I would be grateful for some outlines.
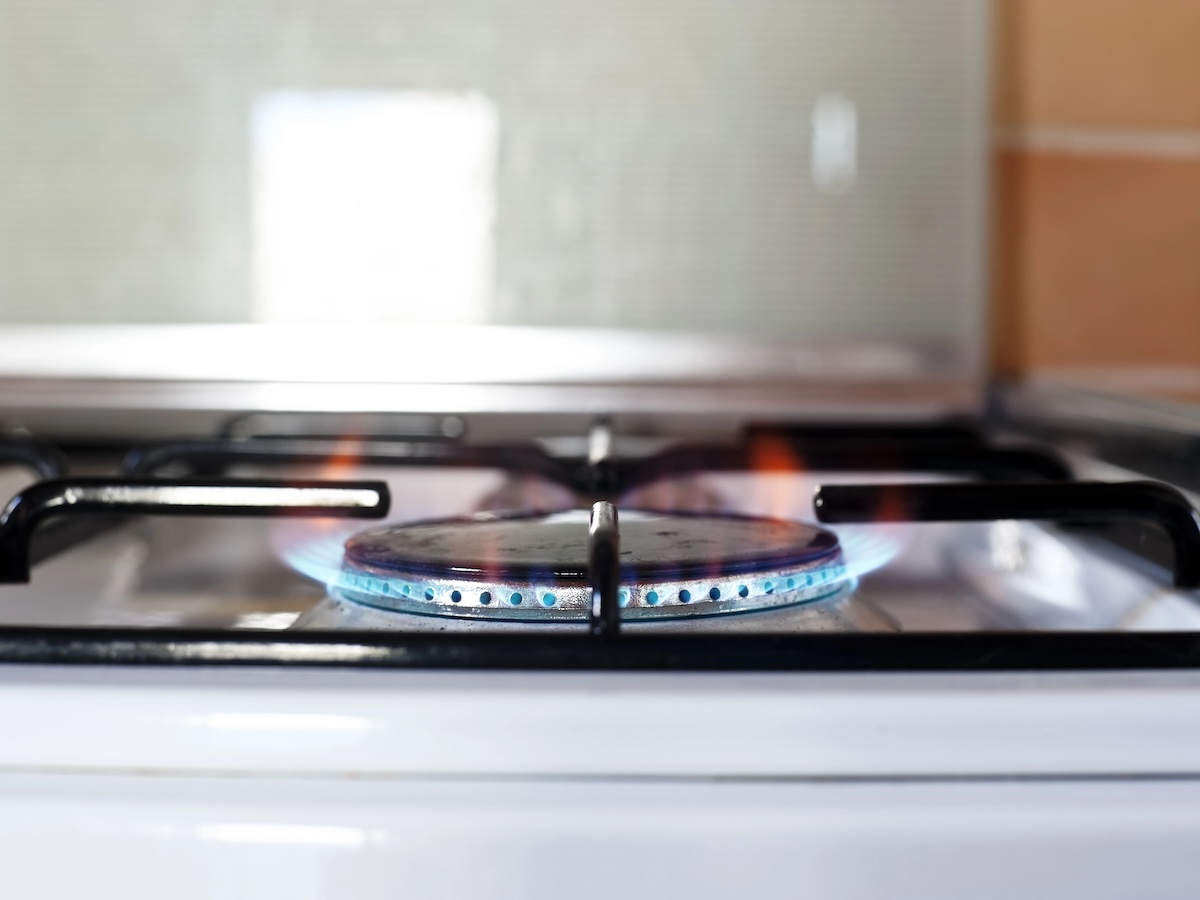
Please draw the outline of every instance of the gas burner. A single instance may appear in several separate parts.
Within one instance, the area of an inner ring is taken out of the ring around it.
[[[345,543],[344,562],[332,588],[345,599],[381,609],[428,615],[530,621],[586,620],[593,598],[587,567],[588,512],[574,510],[542,516],[475,516],[377,528],[356,534]],[[728,515],[695,515],[621,510],[621,585],[619,593],[623,619],[659,619],[746,612],[830,599],[851,592],[855,580],[844,562],[836,534],[804,523]]]

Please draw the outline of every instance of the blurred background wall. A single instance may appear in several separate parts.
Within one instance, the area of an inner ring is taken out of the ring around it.
[[[447,320],[690,328],[829,337],[852,335],[982,342],[987,111],[979,81],[992,47],[991,366],[1003,375],[1073,366],[1200,365],[1200,0],[992,0],[990,36],[984,0],[744,0],[590,0],[548,16],[546,0],[353,0],[174,0],[0,0],[0,322],[335,320]],[[436,149],[440,133],[470,135],[478,152],[455,167]],[[425,209],[441,211],[448,239],[440,242]],[[419,240],[429,244],[415,267],[401,253]],[[376,145],[381,168],[355,152]],[[424,206],[411,197],[412,184],[426,187]]]
[[[984,311],[988,18],[986,0],[581,0],[106,0],[0,0],[0,322],[428,321],[740,331],[793,338],[878,338],[962,345],[977,359]]]
[[[994,158],[992,363],[1003,373],[1014,374],[1060,367],[1136,365],[1176,366],[1200,364],[1200,3],[1195,0],[995,0],[995,116],[997,147]]]

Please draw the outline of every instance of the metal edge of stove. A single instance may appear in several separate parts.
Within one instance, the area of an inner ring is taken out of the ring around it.
[[[426,385],[175,382],[109,382],[90,380],[0,381],[0,420],[46,437],[117,436],[135,434],[142,438],[166,438],[191,433],[213,433],[233,415],[257,412],[337,412],[454,414],[470,417],[558,416],[578,425],[600,415],[688,418],[713,422],[727,419],[731,428],[754,418],[779,418],[830,421],[936,421],[955,413],[970,414],[980,409],[982,389],[967,380],[917,381],[906,384],[865,382],[855,385],[796,383],[744,385],[629,384],[625,385]]]
[[[671,415],[926,421],[956,413],[977,414],[983,407],[983,375],[978,349],[960,340],[775,340],[668,332],[503,327],[419,328],[374,327],[365,353],[360,330],[334,327],[235,325],[155,326],[0,326],[0,418],[40,434],[172,434],[209,431],[232,415],[255,412],[388,412],[484,415]]]
[[[1200,371],[1126,370],[1097,370],[1043,375],[1000,389],[995,398],[997,405],[1008,417],[1019,422],[1104,432],[1137,430],[1143,432],[1179,436],[1200,437]],[[1194,403],[1154,395],[1159,391],[1190,391],[1198,399]]]
[[[1099,460],[1193,491],[1200,490],[1200,370],[1148,370],[1100,370],[1072,375],[1040,376],[1017,384],[996,386],[988,401],[995,419],[1005,427]]]
[[[318,325],[189,324],[183,325],[0,326],[0,377],[237,382],[275,381],[315,383],[571,384],[682,381],[708,383],[811,379],[827,382],[977,376],[983,371],[979,352],[966,341],[947,338],[905,339],[762,337],[677,331],[501,326],[370,326]]]

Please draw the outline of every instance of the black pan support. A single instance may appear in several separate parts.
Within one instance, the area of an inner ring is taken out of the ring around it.
[[[773,443],[767,432],[756,434],[757,442],[733,448],[685,447],[673,448],[646,460],[625,463],[617,478],[622,490],[652,483],[660,479],[707,471],[771,471],[773,465],[806,472],[925,472],[1002,481],[1037,479],[1071,481],[1072,472],[1060,459],[1044,451],[941,444],[907,444],[844,439],[795,440],[782,432]]]
[[[605,419],[593,425],[586,459],[553,457],[534,444],[494,445],[490,446],[405,440],[340,440],[324,438],[228,439],[184,440],[132,450],[122,464],[122,473],[150,476],[175,465],[195,475],[217,475],[236,465],[324,465],[342,460],[361,465],[500,469],[514,473],[541,477],[597,499],[613,499],[628,490],[667,478],[710,472],[760,471],[779,464],[796,471],[928,472],[998,480],[1071,480],[1071,470],[1052,453],[1039,449],[994,448],[953,430],[907,428],[889,438],[885,429],[752,429],[741,446],[681,445],[644,459],[621,459],[615,454],[612,427]]]
[[[0,440],[0,465],[19,465],[35,473],[41,478],[55,478],[64,476],[67,472],[67,462],[63,453],[51,444],[30,440],[14,439],[12,440]]]
[[[166,481],[148,478],[71,478],[46,481],[33,485],[14,497],[0,518],[0,583],[24,583],[30,579],[30,542],[35,528],[48,518],[71,515],[125,516],[130,515],[178,516],[382,518],[388,513],[390,498],[386,483],[369,481],[278,481],[217,479]]]
[[[1161,528],[1170,538],[1174,553],[1174,586],[1187,589],[1200,588],[1200,515],[1178,490],[1157,482],[1098,483],[1094,482],[1053,483],[1007,483],[999,484],[885,484],[822,486],[816,493],[815,504],[818,519],[826,524],[865,523],[881,521],[956,522],[1003,520],[1038,520],[1062,522],[1098,522],[1131,521],[1145,523]]]
[[[153,475],[170,465],[180,465],[193,473],[218,474],[236,465],[327,465],[342,462],[352,466],[430,467],[497,469],[521,474],[538,475],[557,482],[569,482],[571,478],[567,464],[548,455],[534,445],[466,446],[457,444],[407,440],[344,440],[327,438],[233,439],[218,438],[180,441],[132,449],[121,463],[121,472],[133,475]]]
[[[620,572],[620,539],[617,509],[611,502],[599,501],[592,506],[588,538],[588,567],[592,590],[592,604],[589,617],[591,633],[596,636],[614,636],[619,632],[620,622],[619,590]]]
[[[0,627],[0,662],[29,664],[340,667],[399,669],[685,672],[934,672],[1200,670],[1200,641],[1194,633],[1097,632],[917,633],[805,633],[782,635],[697,634],[683,635],[626,634],[619,640],[595,640],[582,633],[446,634],[376,631],[292,632],[264,634],[245,630]]]

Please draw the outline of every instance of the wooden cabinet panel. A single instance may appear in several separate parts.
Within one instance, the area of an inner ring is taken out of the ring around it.
[[[1025,153],[1000,153],[997,158],[996,288],[998,304],[994,318],[995,359],[1008,372],[1077,365],[1200,364],[1200,160],[1107,158]]]

